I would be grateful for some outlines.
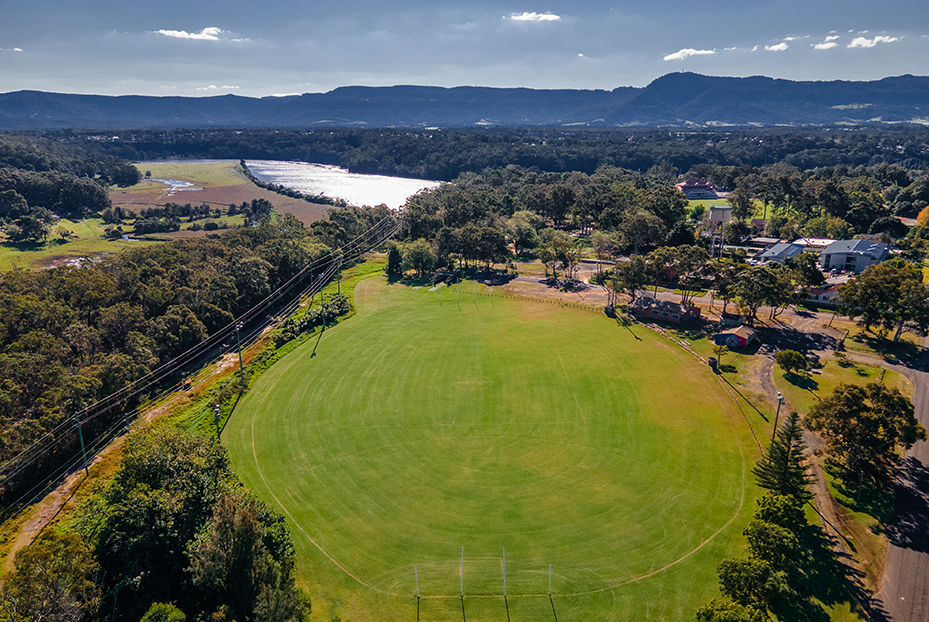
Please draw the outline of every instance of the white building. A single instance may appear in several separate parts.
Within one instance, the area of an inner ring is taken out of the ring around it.
[[[863,272],[868,266],[880,263],[888,258],[890,250],[886,244],[861,239],[857,240],[842,240],[832,243],[821,252],[819,261],[823,270],[834,270],[858,273]]]

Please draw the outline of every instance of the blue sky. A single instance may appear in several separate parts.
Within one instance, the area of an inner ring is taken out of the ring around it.
[[[28,89],[78,93],[204,96],[230,93],[257,96],[327,91],[342,85],[415,85],[601,89],[645,85],[667,72],[688,71],[721,76],[763,75],[796,80],[870,80],[900,74],[929,75],[929,3],[924,0],[847,1],[827,0],[783,0],[771,3],[719,0],[701,2],[567,2],[555,1],[473,2],[347,0],[323,3],[312,0],[118,2],[107,0],[4,0],[0,28],[0,92]]]

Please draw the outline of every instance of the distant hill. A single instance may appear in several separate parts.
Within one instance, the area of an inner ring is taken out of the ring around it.
[[[0,94],[0,130],[105,129],[383,127],[561,126],[622,127],[685,127],[929,123],[929,78],[907,75],[868,82],[800,82],[763,77],[735,78],[705,76],[691,73],[671,73],[657,79],[644,88],[623,87],[612,90],[548,90],[471,87],[448,88],[419,86],[368,87],[342,87],[329,92],[283,97],[250,98],[233,95],[206,97],[102,96],[23,91]]]

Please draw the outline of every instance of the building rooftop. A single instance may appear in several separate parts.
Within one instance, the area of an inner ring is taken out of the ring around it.
[[[861,239],[835,241],[823,250],[823,254],[831,254],[838,253],[868,255],[878,257],[889,253],[889,246],[882,243]]]
[[[801,254],[805,247],[798,244],[782,242],[775,245],[760,255],[759,258],[762,261],[783,261]]]
[[[793,244],[795,244],[807,247],[825,247],[837,241],[835,239],[823,238],[814,238],[804,237],[793,241]]]

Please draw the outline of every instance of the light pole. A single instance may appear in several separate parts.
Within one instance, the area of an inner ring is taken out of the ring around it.
[[[781,392],[778,392],[777,395],[778,403],[774,425],[774,429],[772,433],[772,443],[773,443],[777,430],[778,421],[780,408],[784,403],[784,399]]]

